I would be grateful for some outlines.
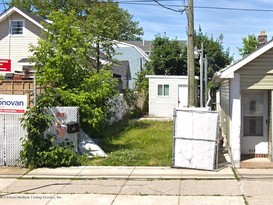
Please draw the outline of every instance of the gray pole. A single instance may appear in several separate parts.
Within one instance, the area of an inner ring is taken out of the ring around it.
[[[194,100],[195,102],[195,80],[194,61],[194,15],[193,0],[188,0],[188,50],[188,60],[187,58],[188,66],[188,107],[194,107],[195,105]]]
[[[207,86],[208,82],[206,81],[208,81],[207,77],[207,73],[208,65],[207,55],[205,55],[205,60],[204,58],[205,62],[204,60],[205,64],[205,71],[204,76],[205,74],[204,78],[205,84],[205,105],[207,103],[208,97],[208,87]]]
[[[203,107],[203,94],[204,96],[203,89],[203,62],[204,64],[203,59],[203,43],[201,43],[201,47],[200,60],[200,107]]]
[[[34,106],[36,106],[37,94],[37,88],[36,90],[37,85],[35,84],[37,84],[37,80],[35,74],[34,75],[34,79],[33,92],[33,98],[34,96],[33,101]]]

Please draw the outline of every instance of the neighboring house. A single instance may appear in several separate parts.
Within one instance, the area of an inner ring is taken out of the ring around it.
[[[172,118],[173,114],[174,108],[182,108],[188,105],[188,76],[174,76],[154,75],[148,75],[145,77],[149,79],[149,117],[165,117]],[[197,102],[197,99],[194,100]],[[195,96],[197,96],[197,92],[196,94]]]
[[[273,111],[273,57],[273,39],[243,59],[216,73],[213,77],[213,81],[220,83],[220,114],[222,135],[227,139],[227,144],[234,163],[236,167],[240,167],[241,160],[248,158],[261,157],[269,158],[273,162],[272,147]]]
[[[41,35],[43,29],[42,22],[47,23],[45,22],[51,23],[50,22],[38,16],[28,12],[22,10],[16,7],[11,7],[0,15],[0,74],[6,76],[6,79],[29,79],[33,78],[34,68],[34,64],[29,62],[29,57],[33,54],[29,51],[29,47],[32,43],[32,45],[36,46]],[[114,65],[111,68],[114,77],[118,78],[119,82],[118,88],[123,89],[128,89],[128,81],[131,80],[130,67],[129,62],[125,63],[126,59],[118,63],[115,63],[108,61],[101,60],[101,64],[110,63]]]
[[[29,44],[36,45],[41,34],[43,27],[40,22],[47,22],[42,18],[27,12],[21,10],[16,7],[11,7],[0,15],[0,60],[10,60],[10,66],[0,68],[0,74],[13,73],[16,71],[23,71],[24,67],[34,66],[29,64],[28,60],[26,60],[31,54],[29,51]]]
[[[137,73],[143,70],[145,67],[146,62],[148,62],[152,51],[152,42],[154,41],[146,41],[142,40],[144,41],[133,41],[117,42],[117,43],[114,49],[115,49],[116,55],[114,55],[114,58],[120,61],[121,60],[127,60],[129,61],[131,76],[132,78],[129,83],[129,88],[134,89],[135,87],[135,81],[137,77]],[[180,45],[186,45],[186,41],[179,40]]]
[[[143,50],[136,46],[132,44],[130,44],[123,42],[117,42],[115,47],[114,48],[116,53],[117,54],[113,56],[113,58],[119,61],[129,61],[129,64],[131,76],[131,80],[129,80],[129,87],[130,89],[134,89],[135,87],[135,80],[137,77],[137,73],[144,69],[145,64],[149,59],[147,55]]]

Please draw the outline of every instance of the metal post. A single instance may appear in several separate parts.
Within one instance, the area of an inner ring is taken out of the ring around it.
[[[201,43],[201,47],[200,60],[200,107],[203,107],[203,94],[204,96],[203,89],[203,62],[204,64],[203,59],[203,43]]]
[[[205,68],[205,71],[204,76],[205,74],[204,78],[205,84],[204,82],[205,86],[205,104],[207,104],[208,96],[208,84],[207,80],[208,82],[207,74],[208,64],[207,55],[205,55],[204,63],[205,65],[204,64]]]
[[[34,106],[36,106],[37,94],[37,88],[36,90],[37,85],[36,87],[37,82],[36,79],[37,81],[35,74],[34,76],[34,80],[33,93],[33,102]]]

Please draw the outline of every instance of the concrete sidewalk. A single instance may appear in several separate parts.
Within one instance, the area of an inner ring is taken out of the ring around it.
[[[123,205],[144,205],[148,204],[163,205],[198,205],[202,204],[217,205],[244,205],[244,200],[239,187],[238,182],[235,178],[231,168],[227,167],[216,171],[211,171],[184,169],[179,169],[167,167],[71,167],[67,168],[62,168],[50,169],[46,168],[36,169],[29,172],[19,173],[18,168],[13,170],[18,174],[19,179],[13,178],[0,178],[0,204],[18,204],[22,205],[26,204],[30,205],[39,204],[43,205],[66,204]],[[11,173],[14,168],[10,168]],[[15,173],[10,175],[15,177]],[[19,170],[23,172],[23,168]]]
[[[228,166],[216,171],[210,171],[187,169],[182,169],[167,167],[117,167],[83,166],[81,167],[57,168],[56,169],[42,168],[29,171],[26,169],[10,167],[0,167],[0,204],[9,204],[32,205],[37,204],[46,205],[65,204],[124,205],[144,205],[148,204],[163,205],[225,205],[254,205],[261,204],[265,205],[273,204],[273,198],[271,192],[273,188],[273,169],[237,169],[234,174],[232,168]]]

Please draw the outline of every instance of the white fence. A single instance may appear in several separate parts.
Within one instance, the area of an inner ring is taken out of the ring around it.
[[[111,124],[119,120],[121,120],[128,110],[129,108],[124,98],[124,95],[123,94],[119,94],[119,96],[118,96],[114,99],[112,101],[114,104],[111,110],[109,111],[114,112],[114,116],[110,119],[110,124]]]
[[[216,112],[200,110],[180,109],[174,110],[174,131],[173,154],[173,167],[193,168],[198,169],[212,170],[217,169],[218,161],[218,113]]]
[[[26,132],[22,127],[20,123],[20,119],[23,115],[0,114],[0,164],[1,166],[5,165],[9,166],[20,165],[20,163],[16,160],[18,160],[20,156],[20,152],[22,149],[21,142],[21,138],[25,138]]]

